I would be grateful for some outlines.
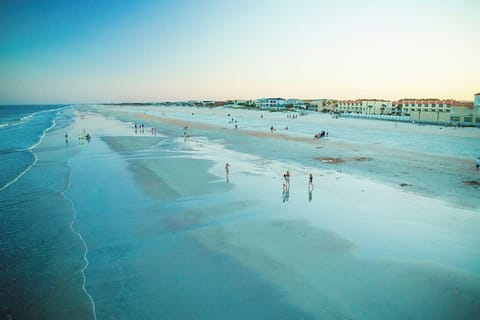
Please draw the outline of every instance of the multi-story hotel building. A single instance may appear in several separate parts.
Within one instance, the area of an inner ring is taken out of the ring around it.
[[[339,100],[336,110],[341,113],[356,114],[364,116],[376,116],[380,115],[393,116],[402,116],[407,117],[412,121],[435,123],[453,123],[465,125],[480,125],[480,93],[475,94],[474,103],[449,99],[450,100],[430,99],[403,99],[393,102],[385,100],[369,99],[347,100]]]
[[[336,111],[342,113],[351,113],[373,115],[388,115],[392,114],[392,102],[387,100],[369,99],[359,99],[355,100],[339,100],[337,106]]]
[[[435,123],[456,123],[469,124],[480,123],[480,119],[478,119],[478,112],[475,112],[472,102],[467,102],[454,100],[426,99],[403,99],[393,103],[395,114],[400,115],[409,116],[412,121],[428,122]]]

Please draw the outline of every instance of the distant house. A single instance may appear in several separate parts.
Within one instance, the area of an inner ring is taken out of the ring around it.
[[[326,99],[314,99],[310,100],[307,100],[308,106],[307,104],[307,109],[316,111],[321,112],[336,112],[337,110],[337,102],[336,100]]]
[[[293,108],[300,109],[306,109],[306,106],[303,100],[299,99],[292,98],[288,99],[287,99],[286,103],[287,107],[289,105],[293,107]]]
[[[206,101],[202,101],[204,106],[213,107],[217,104],[216,103],[215,101],[204,100]]]
[[[255,100],[255,105],[260,108],[266,110],[277,110],[284,109],[288,101],[282,98],[261,98]]]

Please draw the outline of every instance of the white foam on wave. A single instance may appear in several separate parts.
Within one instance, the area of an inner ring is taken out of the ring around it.
[[[92,309],[94,318],[96,320],[96,313],[95,304],[93,298],[89,293],[86,288],[86,278],[85,271],[89,265],[89,261],[87,257],[88,253],[88,247],[85,241],[80,232],[79,232],[73,227],[76,221],[77,211],[72,200],[64,194],[70,189],[71,177],[71,169],[69,166],[69,173],[67,181],[67,185],[64,191],[61,192],[61,195],[70,202],[73,212],[74,212],[72,221],[70,225],[72,232],[78,236],[82,243],[85,249],[83,259],[85,263],[80,271],[82,275],[83,279],[82,289],[85,293],[89,299],[92,305]]]
[[[45,129],[40,137],[38,141],[28,148],[26,149],[14,150],[17,151],[27,151],[31,153],[33,155],[34,159],[33,163],[26,168],[14,178],[10,181],[5,184],[4,186],[0,187],[0,191],[3,191],[16,182],[24,175],[38,162],[38,158],[33,149],[39,145],[43,140],[47,133],[49,131],[55,127],[56,123],[55,118],[56,120],[57,115],[67,108],[69,106],[59,109],[53,109],[37,112],[35,113],[38,114],[44,112],[56,110],[58,110],[58,111],[55,115],[55,116],[52,120],[52,125]]]

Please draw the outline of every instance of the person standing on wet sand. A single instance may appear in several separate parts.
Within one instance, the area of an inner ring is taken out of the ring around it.
[[[225,166],[226,177],[226,181],[229,182],[229,170],[230,166],[228,162],[227,162]]]
[[[290,185],[290,174],[288,170],[284,175],[286,190],[289,191]]]
[[[480,167],[480,157],[477,157],[476,164],[476,171],[478,171]]]
[[[313,176],[310,172],[309,177],[309,181],[308,186],[309,190],[312,190],[313,188]]]

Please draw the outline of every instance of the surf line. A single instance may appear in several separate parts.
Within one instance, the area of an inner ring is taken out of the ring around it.
[[[16,182],[24,175],[38,162],[38,158],[37,156],[33,151],[33,149],[41,143],[48,132],[56,126],[56,122],[55,120],[58,115],[63,109],[62,110],[57,112],[55,116],[52,120],[52,125],[43,131],[43,132],[38,142],[26,149],[16,150],[17,151],[28,151],[34,156],[34,160],[32,164],[31,164],[13,179],[0,188],[0,191],[2,191],[8,188],[8,187]]]
[[[60,194],[66,199],[70,202],[73,212],[73,218],[70,227],[73,233],[77,235],[83,244],[85,249],[83,259],[85,263],[80,271],[82,275],[83,279],[82,289],[85,293],[89,299],[92,305],[92,308],[94,320],[96,320],[96,311],[95,304],[93,298],[89,293],[86,288],[86,278],[85,271],[89,265],[89,261],[87,258],[88,251],[88,247],[84,239],[80,233],[74,228],[75,220],[76,222],[77,211],[72,200],[64,194],[70,189],[71,177],[72,171],[69,165],[69,172],[68,176],[67,185],[65,189]]]

